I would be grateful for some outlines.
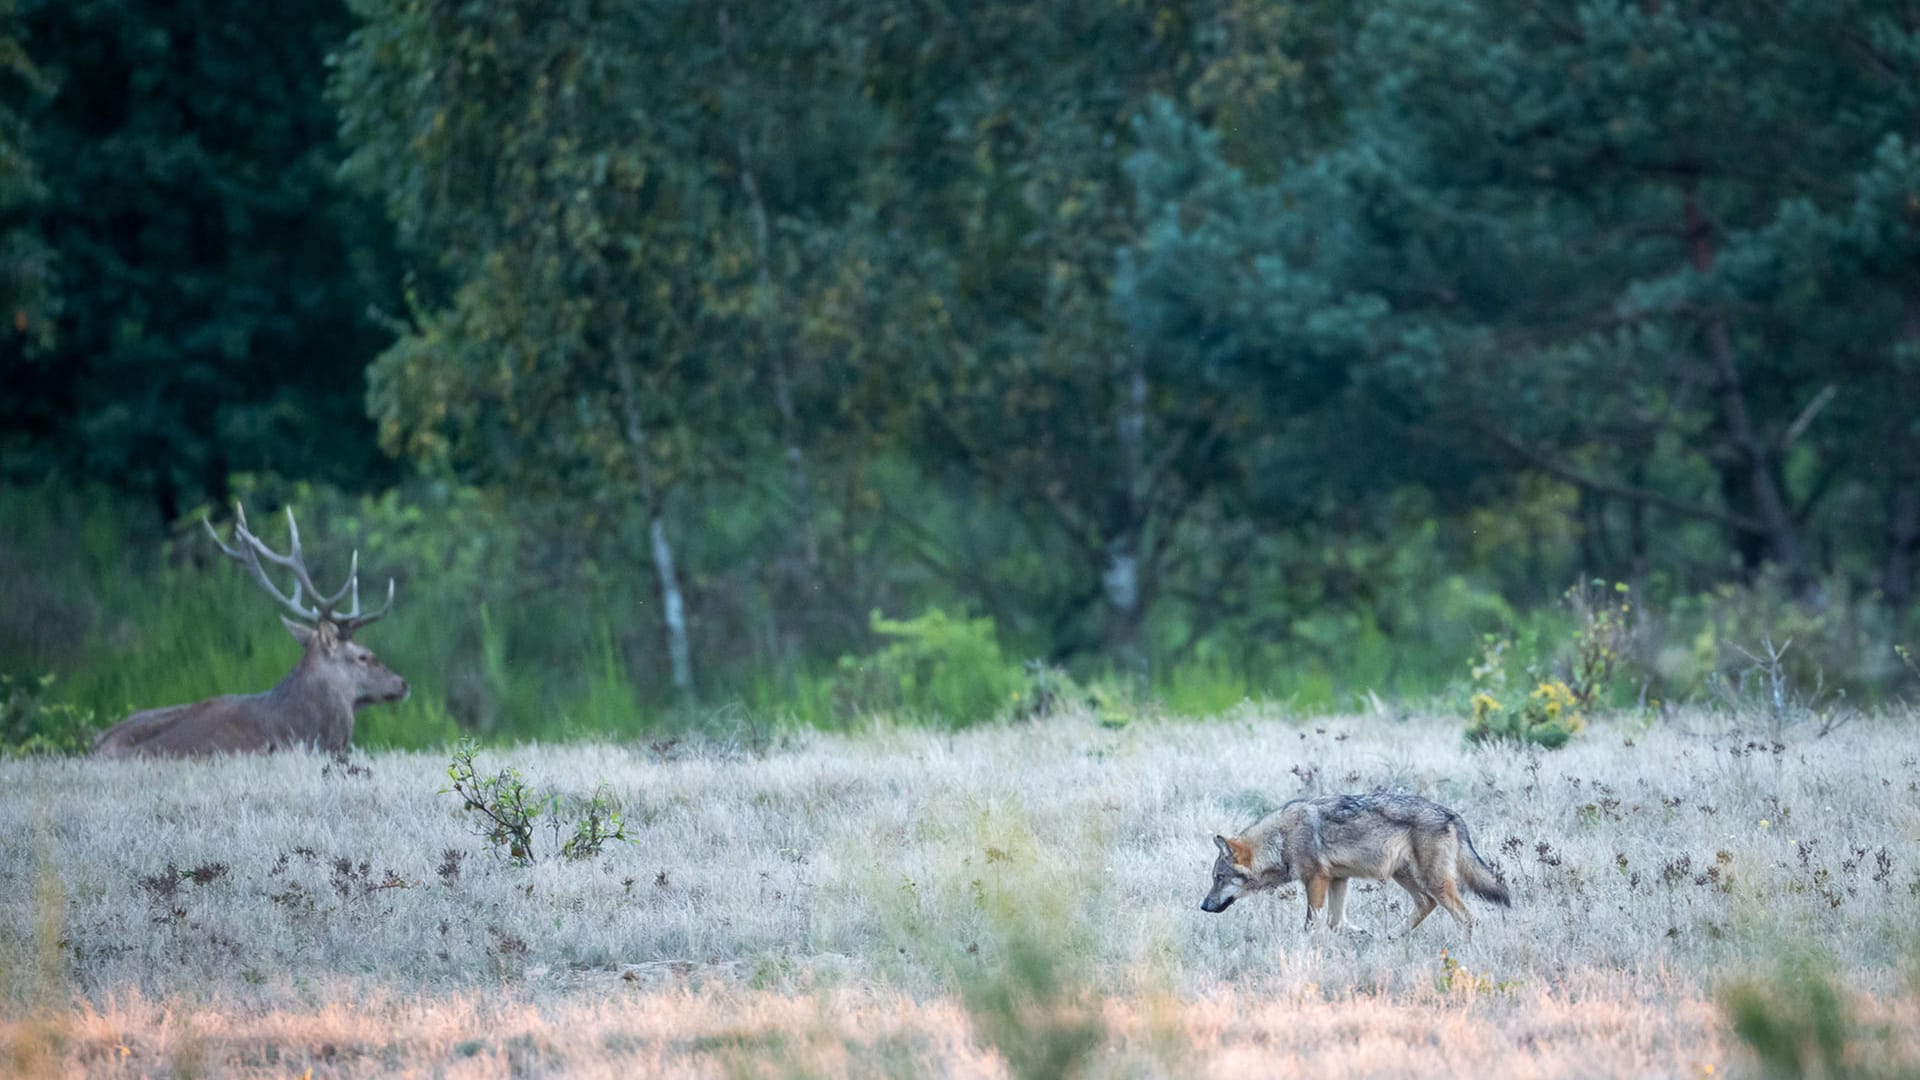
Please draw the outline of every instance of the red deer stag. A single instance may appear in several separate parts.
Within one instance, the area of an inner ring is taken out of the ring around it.
[[[394,599],[394,582],[390,579],[386,602],[376,610],[361,614],[357,578],[357,550],[347,583],[329,597],[316,588],[306,566],[292,509],[287,510],[291,548],[286,556],[276,553],[249,531],[243,509],[238,506],[233,547],[223,542],[209,521],[202,522],[223,553],[242,565],[279,604],[312,626],[282,616],[282,622],[305,650],[300,661],[274,689],[255,694],[222,696],[191,704],[137,712],[100,736],[92,751],[97,757],[196,756],[217,753],[267,752],[305,746],[332,751],[345,750],[351,742],[356,710],[363,705],[404,700],[409,685],[351,637],[358,629],[386,615]],[[295,583],[290,597],[276,587],[260,560],[291,570]],[[350,594],[352,610],[342,613],[334,609]],[[310,607],[302,604],[302,595],[313,598]]]

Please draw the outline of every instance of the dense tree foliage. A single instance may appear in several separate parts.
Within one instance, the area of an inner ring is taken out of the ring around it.
[[[378,486],[394,467],[568,509],[540,564],[549,585],[584,590],[606,560],[643,570],[651,592],[621,624],[687,695],[705,656],[786,672],[867,643],[870,614],[944,605],[986,615],[1019,653],[1148,673],[1189,660],[1253,669],[1308,650],[1364,652],[1487,604],[1553,598],[1575,577],[1606,574],[1674,596],[1776,573],[1809,609],[1867,590],[1910,612],[1920,543],[1920,12],[1903,0],[1538,5],[1515,0],[1160,4],[832,0],[819,4],[478,0],[313,0],[267,14],[207,1],[169,7],[30,1],[0,41],[0,74],[16,86],[0,119],[0,267],[11,290],[6,465],[104,478],[178,511],[244,469]],[[387,301],[390,234],[410,269],[404,299]]]
[[[15,3],[10,0],[0,7],[0,83],[6,88],[0,96],[0,291],[0,301],[4,301],[6,375],[0,386],[8,399],[27,394],[25,361],[43,350],[50,338],[50,321],[58,303],[51,247],[34,220],[46,200],[47,188],[30,142],[29,114],[50,94],[50,80],[27,51],[25,29],[19,21]],[[33,414],[47,407],[44,401],[10,408],[8,428],[0,452],[21,452],[26,429],[45,427],[49,418]]]
[[[1509,455],[1502,471],[1532,470],[1576,486],[1586,503],[1589,568],[1644,575],[1650,562],[1710,579],[1718,567],[1686,565],[1699,549],[1674,550],[1688,520],[1716,525],[1747,573],[1775,561],[1804,593],[1820,574],[1885,554],[1884,590],[1898,604],[1911,597],[1913,336],[1913,132],[1920,129],[1920,61],[1911,11],[1890,4],[1778,4],[1761,14],[1740,6],[1592,4],[1568,11],[1528,4],[1386,4],[1366,21],[1350,65],[1359,86],[1342,142],[1253,193],[1202,132],[1171,131],[1148,147],[1149,172],[1173,177],[1174,190],[1149,195],[1174,208],[1146,242],[1161,266],[1138,309],[1188,343],[1213,338],[1265,358],[1335,340],[1408,415]],[[1891,507],[1884,531],[1862,509],[1876,493]]]
[[[392,304],[378,207],[345,196],[331,180],[338,158],[334,119],[323,98],[326,54],[348,31],[348,15],[337,2],[314,0],[263,8],[217,0],[170,5],[24,0],[13,38],[34,59],[43,93],[29,101],[30,127],[21,144],[38,169],[37,236],[57,261],[59,308],[28,356],[11,356],[0,422],[31,440],[13,448],[8,465],[31,475],[57,465],[142,493],[169,519],[204,498],[224,499],[230,471],[269,469],[352,484],[381,483],[392,475],[375,449],[362,402],[362,371],[384,336],[367,315],[370,303]]]

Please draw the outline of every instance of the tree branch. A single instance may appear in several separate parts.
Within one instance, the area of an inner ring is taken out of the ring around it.
[[[1019,501],[1033,503],[1046,509],[1065,533],[1091,555],[1104,549],[1104,540],[1098,528],[1085,519],[1079,507],[1073,505],[1043,484],[1035,491],[1017,484],[1014,477],[1001,464],[999,455],[987,451],[976,445],[963,429],[936,404],[930,402],[925,405],[925,412],[942,433],[946,435],[974,469],[992,483],[1011,491]]]
[[[1766,535],[1767,531],[1760,522],[1734,513],[1686,501],[1657,491],[1634,487],[1586,475],[1553,459],[1507,434],[1484,424],[1475,424],[1476,429],[1534,469],[1591,492],[1657,507],[1677,516],[1710,522],[1741,531]]]

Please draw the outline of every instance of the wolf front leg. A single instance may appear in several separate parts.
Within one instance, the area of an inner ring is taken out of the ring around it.
[[[1327,925],[1329,930],[1338,930],[1342,922],[1349,881],[1344,878],[1336,878],[1331,881],[1327,891]]]
[[[1316,914],[1325,906],[1329,892],[1330,880],[1326,877],[1309,878],[1304,884],[1307,903],[1307,911],[1303,929],[1311,929],[1314,923]]]

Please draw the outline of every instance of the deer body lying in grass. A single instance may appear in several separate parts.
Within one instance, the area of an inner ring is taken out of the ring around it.
[[[276,687],[257,694],[221,696],[194,703],[137,712],[100,736],[92,751],[98,757],[179,756],[273,751],[301,747],[343,752],[351,743],[356,710],[363,705],[404,700],[409,685],[352,637],[356,630],[386,615],[393,603],[394,585],[390,578],[386,602],[375,611],[361,613],[357,581],[357,551],[347,583],[329,597],[316,588],[306,567],[293,514],[288,510],[290,548],[286,556],[275,552],[248,530],[243,509],[238,509],[232,547],[222,541],[209,522],[203,522],[221,551],[244,567],[278,603],[301,621],[281,615],[282,622],[304,649],[300,661]],[[292,595],[281,592],[268,574],[262,560],[293,572]],[[343,614],[335,609],[351,594],[351,609]]]

